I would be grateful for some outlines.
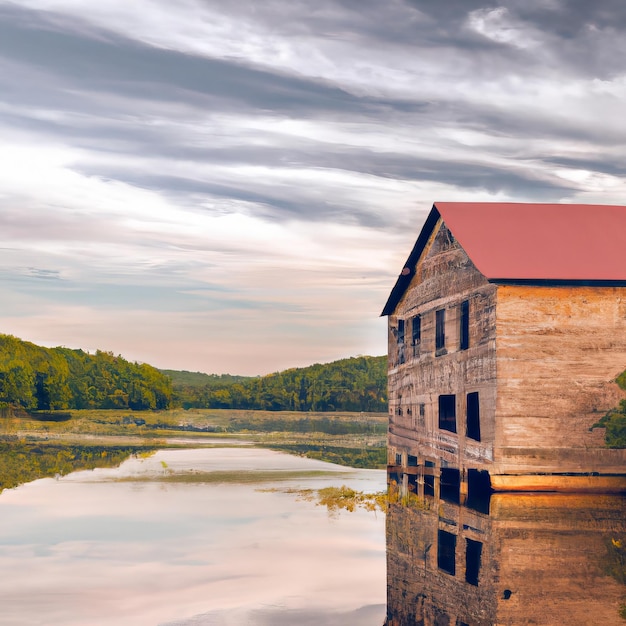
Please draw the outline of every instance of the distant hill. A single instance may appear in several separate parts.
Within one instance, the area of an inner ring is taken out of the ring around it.
[[[94,408],[125,408],[136,410],[169,408],[172,396],[172,384],[169,378],[150,365],[130,362],[110,352],[97,351],[93,354],[61,347],[45,348],[9,335],[0,334],[0,407],[20,407],[27,410],[48,410]]]
[[[110,352],[97,351],[93,354],[63,347],[45,348],[9,335],[0,334],[0,407],[20,407],[27,410],[40,410],[111,408],[139,410],[169,408],[176,405],[191,408],[224,408],[277,411],[354,411],[387,412],[387,357],[360,356],[301,368],[294,368],[260,377],[251,377],[171,370],[159,370],[147,364],[132,363]]]
[[[315,364],[307,367],[290,369],[260,377],[223,376],[168,370],[160,370],[172,378],[174,393],[174,402],[186,408],[225,408],[259,410],[324,411],[354,411],[387,412],[387,357],[360,356],[340,360],[326,364]]]
[[[227,374],[222,375],[212,374],[208,374],[200,372],[192,372],[185,370],[180,370],[160,369],[159,371],[169,377],[175,386],[202,387],[207,385],[212,386],[216,386],[240,383],[253,377],[240,376]]]

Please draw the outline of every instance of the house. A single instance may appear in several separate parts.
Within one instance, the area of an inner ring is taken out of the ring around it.
[[[625,396],[614,380],[626,367],[626,206],[494,203],[435,203],[382,312],[389,320],[389,431],[390,473],[405,490],[423,496],[478,497],[481,491],[626,491],[626,450],[606,448],[603,429],[592,426]]]

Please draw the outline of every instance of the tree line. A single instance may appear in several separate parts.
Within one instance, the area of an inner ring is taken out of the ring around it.
[[[19,339],[10,335],[0,335],[0,406],[20,407],[24,409],[45,411],[62,409],[127,408],[133,410],[162,409],[170,407],[173,393],[171,379],[152,366],[130,362],[110,352],[98,351],[94,354],[62,347],[46,348]]]
[[[63,347],[45,348],[9,335],[0,335],[0,407],[19,407],[26,410],[96,409],[101,408],[138,410],[163,409],[179,406],[186,408],[223,408],[278,411],[344,411],[387,412],[387,357],[360,356],[302,368],[295,368],[261,377],[250,377],[157,369],[149,365],[130,362],[114,353],[97,350],[95,354]]]
[[[276,411],[340,411],[387,412],[387,357],[358,356],[340,360],[326,364],[316,364],[302,368],[294,368],[260,377],[241,377],[225,375],[219,376],[187,372],[163,371],[172,377],[175,403],[186,408],[225,408]]]

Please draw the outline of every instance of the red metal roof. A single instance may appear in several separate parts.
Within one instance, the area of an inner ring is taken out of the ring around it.
[[[484,203],[444,203],[434,204],[449,229],[481,273],[489,279],[585,281],[626,281],[626,206],[555,204]]]
[[[389,297],[382,314],[387,315],[392,313],[414,275],[415,267],[440,216],[479,271],[492,282],[517,282],[543,284],[615,284],[626,285],[626,206],[565,204],[488,203],[436,202],[428,216],[412,251]]]

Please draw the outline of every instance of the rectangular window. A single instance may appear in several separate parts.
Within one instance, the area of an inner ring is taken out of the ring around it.
[[[418,461],[417,456],[412,455],[408,455],[407,460],[407,465],[410,467],[417,467],[418,465]]]
[[[469,337],[469,302],[470,301],[466,300],[461,303],[460,318],[460,350],[467,350],[470,344]]]
[[[445,309],[441,309],[436,311],[436,327],[435,331],[436,335],[435,340],[435,347],[437,352],[443,351],[445,348]]]
[[[466,566],[465,579],[469,584],[477,586],[478,584],[479,574],[481,563],[482,543],[468,538],[466,540]]]
[[[405,321],[399,318],[398,322],[397,333],[398,355],[398,364],[405,364]]]
[[[405,338],[405,320],[401,319],[398,320],[397,335],[397,343],[400,344],[404,344]]]
[[[456,504],[460,503],[460,471],[455,468],[441,468],[440,477],[440,496],[442,500]]]
[[[438,536],[437,559],[438,568],[454,577],[456,571],[455,564],[456,536],[453,534],[443,530],[438,530]]]
[[[421,342],[421,317],[422,316],[418,315],[412,318],[412,346],[418,346]]]
[[[455,433],[457,432],[456,423],[456,396],[452,394],[450,395],[439,395],[439,429],[446,430]]]
[[[467,437],[476,441],[481,441],[480,427],[479,392],[473,392],[468,394],[467,393],[466,404],[466,435]]]
[[[490,510],[490,500],[492,492],[490,477],[488,471],[470,468],[467,472],[467,497],[466,504],[467,508],[474,510],[489,516]]]

